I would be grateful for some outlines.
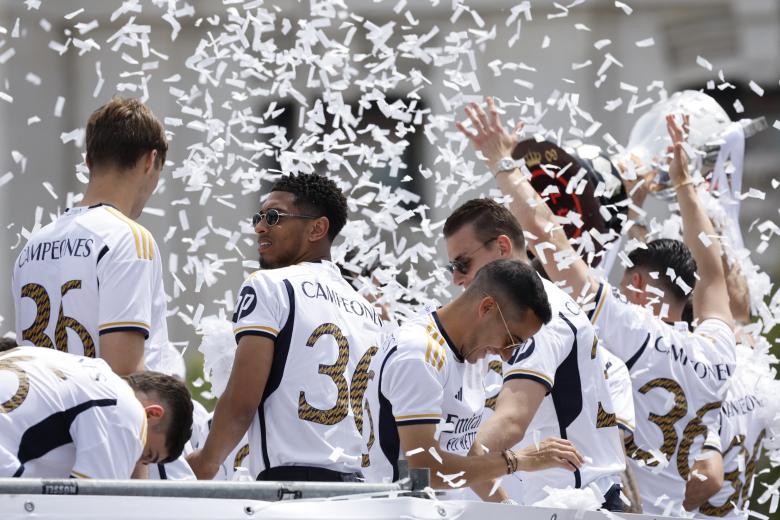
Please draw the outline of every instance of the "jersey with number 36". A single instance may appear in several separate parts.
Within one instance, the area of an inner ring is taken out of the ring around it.
[[[147,230],[109,205],[101,204],[96,206],[71,208],[53,222],[34,232],[15,261],[12,279],[12,289],[15,306],[17,342],[21,345],[46,347],[88,357],[100,357],[100,335],[120,331],[137,331],[146,337],[144,357],[146,369],[167,372],[162,359],[167,347],[166,305],[162,277],[162,265],[155,241]]]
[[[690,469],[702,449],[709,430],[718,422],[719,412],[729,379],[735,369],[735,339],[733,331],[726,323],[716,319],[703,320],[692,333],[687,331],[687,324],[668,325],[657,318],[647,309],[630,303],[613,288],[603,282],[598,290],[595,305],[590,313],[606,348],[624,361],[632,376],[637,427],[632,438],[627,439],[626,452],[633,460],[644,514],[681,516],[686,482],[690,476]]]
[[[249,469],[254,477],[267,468],[294,465],[314,466],[344,472],[359,472],[361,467],[362,403],[368,381],[368,368],[371,358],[378,350],[382,320],[379,312],[343,279],[338,268],[330,262],[323,261],[254,272],[242,285],[233,317],[236,342],[249,335],[267,337],[275,342],[271,369],[257,414],[249,429]]]

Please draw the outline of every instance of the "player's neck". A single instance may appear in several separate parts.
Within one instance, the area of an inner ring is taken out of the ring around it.
[[[457,299],[439,308],[436,312],[441,326],[445,330],[448,337],[454,343],[453,347],[457,350],[460,355],[463,356],[462,347],[464,332],[464,327],[469,326],[469,320],[462,319],[462,312],[460,303]]]
[[[315,248],[309,251],[304,252],[301,256],[295,263],[312,262],[329,261],[331,260],[330,247],[324,248]]]
[[[663,321],[672,324],[678,322],[683,321],[683,316],[684,304],[680,304],[675,302],[662,300],[651,305],[653,315],[658,317]],[[667,304],[668,308],[665,316],[661,316],[663,304]]]
[[[134,218],[133,212],[137,190],[131,181],[130,176],[126,176],[108,173],[102,173],[99,175],[92,175],[84,196],[78,206],[93,206],[99,204],[108,204],[114,207],[126,216]]]

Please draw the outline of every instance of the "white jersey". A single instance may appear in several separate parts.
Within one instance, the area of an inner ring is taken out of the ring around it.
[[[616,417],[604,373],[605,366],[594,330],[585,313],[566,293],[548,280],[543,281],[552,312],[552,319],[534,335],[523,350],[517,352],[504,366],[504,383],[516,379],[530,379],[543,385],[548,391],[527,429],[524,437],[515,448],[530,446],[542,439],[553,436],[570,440],[589,461],[578,470],[550,469],[506,478],[501,482],[509,496],[520,503],[530,505],[546,497],[545,486],[557,489],[569,487],[583,488],[593,483],[605,494],[613,484],[620,484],[620,474],[625,468],[625,458],[621,444]]]
[[[16,315],[16,335],[18,344],[54,348],[61,351],[89,357],[100,357],[100,335],[120,331],[137,331],[146,337],[144,357],[146,369],[168,373],[164,358],[168,347],[165,294],[163,286],[160,253],[152,236],[145,228],[109,205],[101,204],[96,206],[71,208],[53,222],[34,232],[15,261],[12,279],[12,289]]]
[[[695,456],[701,451],[708,428],[718,420],[718,411],[735,364],[735,343],[733,331],[723,321],[712,319],[703,321],[693,333],[688,332],[687,324],[669,325],[652,315],[650,310],[630,303],[615,289],[604,283],[598,289],[591,317],[606,348],[625,361],[633,380],[636,429],[632,438],[627,439],[626,450],[632,460],[645,514],[681,515],[685,488]]]
[[[471,447],[480,424],[485,403],[484,379],[486,363],[467,363],[460,355],[440,324],[437,313],[433,312],[422,320],[413,320],[401,326],[384,342],[381,350],[373,359],[369,373],[369,387],[364,408],[364,425],[368,422],[369,428],[364,430],[365,467],[363,473],[367,482],[387,482],[399,480],[398,461],[405,458],[401,450],[398,428],[409,425],[426,424],[438,425],[440,448],[444,451],[465,456]]]
[[[256,271],[242,285],[233,318],[236,341],[247,335],[257,335],[272,339],[275,345],[272,366],[256,419],[249,428],[249,467],[254,478],[267,468],[295,465],[315,466],[342,472],[360,472],[362,400],[367,382],[367,369],[372,355],[378,350],[382,320],[379,312],[343,279],[337,267],[330,262],[300,264],[284,268]]]
[[[59,478],[77,477],[82,478],[129,479],[144,449],[147,430],[145,410],[128,384],[114,373],[103,360],[71,355],[53,350],[28,347],[19,347],[0,354],[0,422],[0,477]]]
[[[609,393],[612,399],[613,407],[618,426],[624,433],[626,437],[634,434],[636,421],[632,383],[630,374],[628,369],[624,362],[605,348],[599,345],[599,351],[602,356]]]
[[[760,394],[759,388],[773,379],[769,366],[750,360],[754,355],[752,348],[739,344],[737,348],[737,366],[736,371],[729,381],[726,396],[721,406],[718,430],[705,444],[706,447],[719,450],[723,454],[724,484],[719,492],[698,509],[696,516],[700,518],[710,518],[747,519],[748,513],[744,506],[752,491],[754,474],[761,451],[762,442],[766,434],[767,423],[764,409],[766,396]]]

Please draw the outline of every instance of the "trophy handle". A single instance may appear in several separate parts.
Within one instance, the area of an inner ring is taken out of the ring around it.
[[[762,116],[754,119],[743,119],[739,121],[742,124],[744,133],[746,139],[768,128],[768,123],[765,117]],[[702,169],[706,171],[714,167],[718,156],[720,147],[717,145],[707,145],[703,150],[705,154],[702,160]]]

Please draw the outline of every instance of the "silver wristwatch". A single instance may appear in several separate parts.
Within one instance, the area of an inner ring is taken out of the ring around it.
[[[495,174],[508,171],[512,171],[517,168],[517,164],[515,160],[510,157],[505,157],[500,159],[496,165],[495,170]]]

